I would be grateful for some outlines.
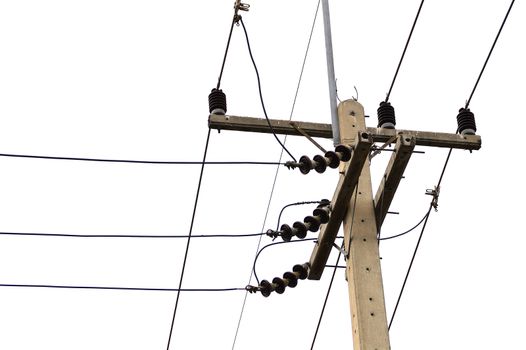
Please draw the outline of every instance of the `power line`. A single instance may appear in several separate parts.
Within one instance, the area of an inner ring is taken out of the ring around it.
[[[493,51],[498,39],[507,20],[509,14],[512,8],[515,1],[516,0],[512,0],[506,14],[504,19],[500,27],[493,43],[479,75],[474,86],[472,91],[466,103],[465,108],[467,109],[473,96],[476,89],[484,71]]]
[[[50,237],[84,238],[128,238],[135,239],[133,238],[144,239],[174,239],[189,238],[191,235],[144,235],[122,234],[71,234],[49,233],[18,232],[0,232],[0,236],[27,236]],[[260,236],[267,235],[267,233],[263,232],[262,233],[242,234],[221,234],[199,235],[192,235],[191,238],[239,238]]]
[[[285,165],[285,163],[275,162],[242,161],[207,161],[209,162],[201,161],[161,161],[139,160],[115,159],[88,158],[74,157],[48,156],[16,154],[11,154],[1,153],[0,157],[23,158],[37,159],[56,160],[77,161],[98,162],[121,163],[151,164],[166,165],[242,165]]]
[[[202,181],[205,163],[206,158],[210,139],[211,130],[209,127],[203,156],[203,165],[202,163],[198,184],[194,204],[187,242],[182,266],[181,271],[178,289],[180,290],[181,288],[187,260],[189,248],[196,212]],[[167,350],[169,350],[177,309],[179,301],[180,293],[178,290],[174,309],[170,329],[169,335],[167,343]]]
[[[314,345],[318,334],[322,319],[327,303],[333,283],[337,269],[341,267],[338,266],[342,253],[341,249],[340,248],[338,255],[333,271],[329,285],[326,295],[318,321],[316,328],[311,345],[311,350],[315,349],[314,348]],[[342,246],[343,248],[343,243]]]
[[[224,55],[220,72],[218,79],[217,86],[216,88],[219,89],[225,65],[228,52],[231,39],[234,26],[234,25],[237,21],[237,15],[234,15],[231,25],[228,38]]]
[[[390,87],[388,92],[386,96],[385,102],[388,102],[390,95],[396,79],[403,60],[407,49],[419,16],[422,7],[424,2],[424,0],[422,0],[420,4],[416,15],[411,29],[408,37],[402,54],[400,59],[396,70]]]
[[[228,288],[158,288],[136,287],[125,287],[103,286],[89,286],[67,285],[34,284],[6,284],[2,283],[0,287],[27,288],[37,288],[60,289],[78,289],[101,290],[109,290],[132,291],[146,291],[169,292],[218,292],[237,291],[246,290],[246,287]]]
[[[249,38],[243,20],[241,16],[239,16],[240,21],[244,32],[245,36],[250,57],[253,64],[257,79],[259,95],[263,111],[269,127],[271,130],[275,138],[281,146],[294,161],[297,162],[296,158],[292,155],[281,141],[277,136],[271,124],[266,111],[262,94],[261,82],[258,70],[251,50]]]
[[[311,204],[318,204],[322,202],[320,201],[304,201],[300,202],[297,202],[288,204],[283,207],[280,212],[278,216],[278,219],[277,226],[276,230],[279,230],[281,218],[282,214],[286,208],[288,208],[292,206],[306,205]]]
[[[289,117],[289,121],[291,120],[294,112],[296,102],[300,87],[305,66],[309,50],[318,12],[319,10],[320,0],[318,1],[306,48],[295,93]],[[261,230],[263,231],[266,224],[267,219],[275,188],[277,182],[277,178],[279,173],[279,166],[278,166],[275,173],[273,183],[269,197],[268,203],[264,218],[263,224]],[[232,350],[234,350],[241,323],[243,316],[246,303],[248,295],[248,291],[245,293],[235,333],[234,338],[232,345]],[[281,163],[283,157],[284,149],[282,148],[280,152],[279,161],[277,162]],[[257,255],[261,244],[261,237],[258,242],[256,250]],[[253,269],[251,271],[248,283],[249,284],[252,279],[253,273]],[[287,140],[287,136],[285,135],[283,143],[285,144]]]
[[[289,243],[296,243],[310,241],[314,241],[318,239],[316,238],[305,238],[307,239],[298,240],[286,241],[274,242],[267,245],[262,248],[256,255],[254,260],[252,269],[254,277],[259,285],[260,282],[256,272],[256,264],[258,259],[260,255],[266,248],[277,245]]]
[[[425,217],[424,223],[421,231],[416,245],[409,265],[400,291],[389,323],[388,330],[390,330],[392,324],[402,296],[404,290],[412,267],[424,232],[426,227],[426,225],[430,215],[429,214],[434,206],[435,205],[434,200],[432,200],[429,209],[428,213]],[[446,159],[439,179],[436,188],[440,188],[441,183],[446,169],[452,152],[450,148]]]
[[[393,239],[407,234],[411,232],[419,226],[426,218],[430,213],[431,212],[430,208],[421,220],[415,225],[411,228],[399,234],[398,234],[392,236],[384,237],[378,239],[379,241]]]

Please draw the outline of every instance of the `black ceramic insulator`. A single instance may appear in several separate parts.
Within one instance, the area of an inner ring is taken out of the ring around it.
[[[282,294],[284,292],[287,285],[287,281],[278,277],[275,277],[272,281],[272,282],[275,286],[275,290],[278,294]]]
[[[394,129],[396,124],[395,116],[395,112],[394,109],[389,102],[382,101],[380,104],[379,108],[377,109],[378,119],[378,126],[379,128],[383,128]]]
[[[337,145],[335,149],[335,152],[339,154],[339,157],[341,161],[346,162],[350,160],[351,158],[352,152],[351,148],[345,145]]]
[[[475,134],[476,130],[476,125],[474,115],[470,110],[469,108],[461,108],[458,115],[457,116],[458,132],[464,135],[467,134]]]
[[[308,216],[304,218],[304,221],[309,231],[314,232],[318,231],[319,228],[321,224],[321,220],[319,217],[313,216]]]
[[[328,161],[328,166],[333,169],[338,167],[340,163],[340,158],[336,152],[332,151],[328,151],[325,153],[325,157]]]
[[[273,287],[271,283],[270,282],[266,280],[262,280],[259,285],[261,293],[264,297],[268,297],[271,293],[273,291]]]
[[[222,90],[214,88],[211,92],[208,97],[209,103],[209,112],[212,114],[216,114],[225,115],[226,111],[227,111],[226,96],[222,91]]]
[[[300,165],[299,167],[302,174],[308,174],[314,167],[312,160],[307,156],[302,156],[299,161]]]
[[[315,163],[314,169],[319,173],[324,173],[328,165],[329,160],[326,158],[320,155],[317,155],[313,157],[313,159]]]
[[[282,277],[288,281],[288,287],[293,288],[297,286],[298,278],[298,276],[299,274],[291,272],[285,272]]]
[[[329,206],[331,202],[329,201],[331,200],[326,199],[322,199],[318,205],[317,208],[321,208],[324,207]]]
[[[288,225],[287,224],[283,224],[280,228],[281,234],[282,239],[287,242],[290,241],[293,235],[293,229]]]
[[[306,225],[303,222],[297,221],[293,224],[293,227],[295,231],[296,236],[301,239],[303,239],[306,237],[307,231],[308,230]]]
[[[308,275],[308,265],[306,264],[301,264],[303,265],[298,264],[296,265],[294,265],[293,270],[295,273],[298,273],[298,278],[302,280],[306,279]]]
[[[329,216],[329,211],[328,207],[317,207],[313,212],[313,214],[317,217],[319,217],[322,224],[324,224],[328,222],[329,220],[330,214]]]

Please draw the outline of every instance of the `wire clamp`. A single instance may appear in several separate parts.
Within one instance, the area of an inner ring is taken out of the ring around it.
[[[241,0],[236,0],[234,6],[235,12],[234,16],[234,20],[236,24],[239,24],[239,20],[241,19],[241,15],[238,14],[238,11],[249,11],[250,5],[245,3],[241,3]]]
[[[246,291],[252,294],[257,292],[259,291],[259,287],[257,286],[247,285],[245,288]]]
[[[433,198],[431,204],[433,208],[434,208],[437,213],[438,209],[438,199],[440,192],[440,187],[436,187],[436,185],[434,189],[426,189],[426,195],[430,195],[434,197]]]

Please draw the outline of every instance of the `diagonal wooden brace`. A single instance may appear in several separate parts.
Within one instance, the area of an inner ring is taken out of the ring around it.
[[[345,167],[345,171],[341,176],[332,199],[331,204],[332,211],[328,223],[321,226],[317,242],[313,250],[309,263],[310,267],[308,279],[315,280],[319,280],[329,257],[334,242],[346,212],[351,197],[355,189],[364,164],[368,160],[368,156],[373,143],[372,137],[367,133],[361,132],[356,139],[351,158]]]
[[[402,177],[416,144],[416,137],[409,135],[399,134],[395,147],[395,150],[391,157],[381,182],[375,196],[375,212],[377,225],[377,229],[379,230],[384,220],[395,194]]]

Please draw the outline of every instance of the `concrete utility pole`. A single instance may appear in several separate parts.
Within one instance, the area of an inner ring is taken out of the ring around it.
[[[478,150],[481,146],[481,136],[366,127],[363,107],[356,100],[346,100],[338,105],[338,121],[341,143],[353,147],[351,159],[340,167],[340,178],[331,202],[331,214],[328,223],[321,225],[319,236],[310,258],[308,279],[319,280],[325,267],[339,229],[343,222],[346,259],[347,263],[346,274],[348,281],[353,333],[353,350],[386,350],[390,348],[377,234],[383,222],[402,176],[416,145],[472,150]],[[272,133],[265,119],[220,115],[209,115],[209,127],[215,129]],[[330,124],[294,122],[294,126],[287,120],[270,120],[274,130],[278,134],[298,135],[307,134],[312,137],[332,138],[332,129]],[[374,143],[395,144],[395,148],[375,196],[373,197],[369,164]]]

